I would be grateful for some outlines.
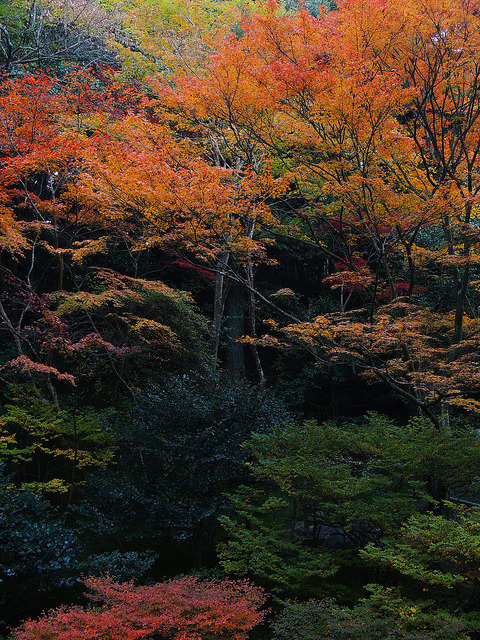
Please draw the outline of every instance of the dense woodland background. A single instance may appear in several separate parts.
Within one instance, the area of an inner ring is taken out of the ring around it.
[[[221,640],[255,637],[279,640],[476,639],[480,630],[480,424],[480,4],[479,0],[346,0],[337,6],[231,0],[0,0],[0,536],[0,632],[18,640],[136,639]]]

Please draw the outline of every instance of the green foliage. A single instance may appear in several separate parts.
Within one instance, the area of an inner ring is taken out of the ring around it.
[[[213,533],[217,525],[217,516],[227,509],[227,501],[222,492],[232,489],[247,478],[244,463],[249,456],[239,445],[255,431],[268,431],[288,417],[282,403],[268,392],[260,392],[246,383],[233,383],[222,377],[211,385],[185,376],[172,378],[165,388],[152,386],[138,398],[137,404],[130,413],[112,425],[118,449],[117,463],[115,467],[96,474],[90,481],[92,502],[112,527],[128,537],[157,536],[162,533],[168,533],[178,540],[193,540],[201,548],[203,537]]]
[[[313,16],[318,16],[319,10],[322,6],[327,11],[332,11],[337,8],[337,4],[336,0],[323,0],[317,1],[313,0],[309,0],[300,3],[298,0],[285,0],[284,5],[287,12],[291,13],[295,13],[298,9],[301,6],[308,10]]]
[[[458,509],[451,514],[454,519],[449,519],[429,513],[412,515],[402,527],[397,535],[389,538],[380,546],[369,544],[359,553],[364,560],[392,569],[405,577],[411,578],[429,586],[438,586],[450,589],[462,583],[471,584],[477,580],[480,563],[480,509]]]
[[[112,459],[114,454],[112,436],[105,431],[104,424],[108,412],[103,412],[87,407],[76,410],[60,410],[53,404],[36,396],[28,386],[15,385],[10,388],[10,402],[4,406],[4,411],[0,417],[0,456],[10,470],[14,471],[23,488],[52,493],[65,493],[80,480],[85,470],[106,466]]]
[[[229,543],[221,545],[219,555],[222,566],[228,572],[238,575],[253,575],[275,592],[303,595],[319,590],[324,582],[335,576],[346,556],[340,551],[325,548],[320,551],[302,544],[296,530],[295,511],[297,504],[293,504],[293,516],[287,500],[250,487],[241,487],[231,499],[236,510],[236,517],[222,516],[220,520],[229,538]]]
[[[370,589],[373,593],[370,598],[364,599],[351,609],[340,605],[331,600],[300,602],[287,602],[282,612],[276,619],[272,625],[275,640],[343,640],[384,640],[385,638],[403,640],[457,640],[468,638],[466,621],[440,610],[435,610],[426,603],[419,604],[401,597],[392,590],[371,585]]]
[[[23,73],[26,67],[31,70],[40,69],[63,71],[66,63],[88,64],[100,58],[105,62],[110,63],[114,60],[105,45],[105,39],[108,34],[118,23],[119,16],[116,7],[94,0],[70,3],[57,0],[0,0],[0,62],[3,70],[9,73]]]
[[[242,2],[238,0],[196,0],[190,3],[183,0],[137,0],[124,5],[124,31],[109,43],[122,61],[122,74],[129,79],[141,79],[159,72],[172,71],[180,68],[192,70],[203,62],[213,50],[207,41],[215,34],[228,33],[239,29],[239,20],[243,12],[255,4],[250,0]]]
[[[155,561],[156,557],[152,552],[138,552],[136,551],[124,552],[117,551],[107,552],[91,556],[87,560],[82,563],[82,573],[95,576],[109,575],[112,579],[122,582],[140,578],[149,571]]]
[[[222,521],[230,540],[221,548],[221,560],[225,568],[240,574],[253,573],[279,593],[310,594],[341,589],[341,585],[333,585],[331,577],[339,567],[369,571],[364,562],[368,554],[387,563],[388,552],[380,545],[385,536],[395,538],[404,523],[418,524],[433,516],[417,514],[427,508],[444,509],[443,500],[447,492],[473,489],[480,458],[480,444],[473,433],[466,430],[435,429],[428,421],[414,418],[405,426],[400,426],[382,416],[370,414],[366,421],[336,424],[332,422],[320,424],[309,421],[300,426],[291,424],[266,434],[255,434],[246,447],[255,460],[251,468],[259,484],[257,488],[242,488],[233,495],[236,517],[223,517]],[[476,532],[472,530],[471,535],[459,530],[457,524],[442,518],[437,521],[438,533],[430,532],[434,542],[450,532],[457,532],[459,540],[451,539],[455,548],[462,548],[475,565]],[[413,564],[422,562],[412,547],[410,560]]]
[[[124,383],[133,384],[149,375],[153,377],[162,371],[202,369],[210,363],[207,346],[209,333],[206,319],[200,314],[189,292],[176,290],[160,282],[127,277],[108,269],[96,270],[91,281],[91,290],[74,293],[63,292],[50,295],[50,302],[54,309],[54,314],[69,326],[72,333],[77,339],[72,353],[79,383],[88,384],[91,397],[91,386],[100,386],[99,391],[104,394],[105,388],[121,379],[124,392]],[[105,355],[111,366],[105,365]]]
[[[1,24],[10,32],[18,32],[23,26],[27,15],[26,4],[20,0],[1,0],[0,5],[0,16]]]
[[[0,591],[1,617],[13,616],[36,600],[39,593],[70,584],[76,576],[79,566],[78,539],[76,534],[65,526],[57,511],[41,496],[30,491],[14,489],[3,475],[0,479]]]

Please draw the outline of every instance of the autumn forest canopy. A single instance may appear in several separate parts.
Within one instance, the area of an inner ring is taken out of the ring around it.
[[[480,0],[345,0],[325,5],[231,0],[0,0],[0,637],[15,640],[242,640],[248,637],[273,640],[478,640],[480,627]]]

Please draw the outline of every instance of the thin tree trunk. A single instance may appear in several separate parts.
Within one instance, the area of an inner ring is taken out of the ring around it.
[[[230,376],[235,380],[240,380],[245,378],[245,369],[244,346],[240,341],[244,334],[245,314],[245,290],[239,282],[232,281],[229,290],[229,294],[226,302],[227,312],[226,325],[227,347],[227,365]]]
[[[469,261],[471,249],[471,240],[468,233],[464,241],[462,256],[465,262],[463,268],[463,273],[460,279],[457,295],[457,300],[455,316],[455,328],[454,341],[459,342],[463,337],[463,319],[468,286],[469,286],[470,272],[470,266]],[[465,206],[465,224],[470,224],[472,210],[472,206],[471,202],[467,202]]]
[[[257,335],[256,328],[256,313],[254,289],[254,283],[253,268],[249,259],[246,266],[246,274],[249,287],[247,294],[248,298],[249,320],[251,336],[252,339],[256,339]],[[251,346],[252,354],[256,367],[259,380],[259,384],[262,389],[265,385],[265,377],[263,369],[256,344],[252,343]]]
[[[226,294],[225,275],[225,271],[228,264],[229,257],[229,253],[223,253],[219,256],[216,274],[215,287],[214,310],[213,324],[212,341],[213,369],[215,372],[218,362],[218,355],[221,331],[224,315]]]

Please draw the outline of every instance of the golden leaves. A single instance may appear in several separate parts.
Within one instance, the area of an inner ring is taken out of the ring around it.
[[[12,213],[7,210],[2,212],[0,208],[0,249],[11,253],[15,255],[22,255],[25,250],[29,248],[30,244],[25,236],[25,232],[22,224],[15,219]]]

